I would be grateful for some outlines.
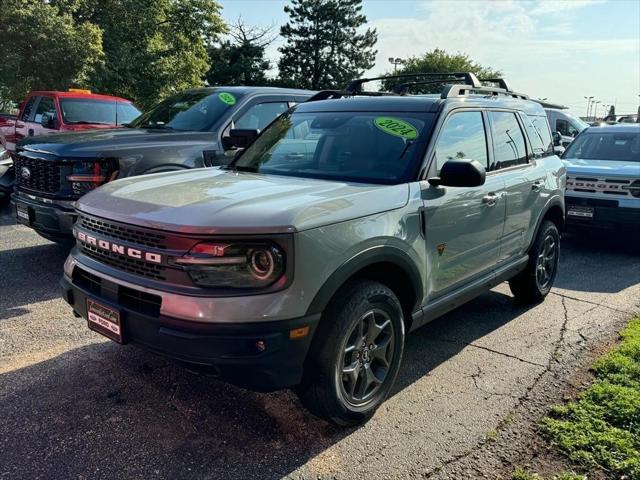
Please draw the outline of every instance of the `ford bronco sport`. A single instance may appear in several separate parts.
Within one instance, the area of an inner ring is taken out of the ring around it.
[[[508,279],[514,296],[522,302],[539,302],[548,294],[556,276],[564,209],[565,170],[560,159],[554,155],[549,125],[542,106],[507,88],[488,87],[470,73],[438,75],[445,85],[441,95],[405,95],[409,81],[390,93],[362,91],[363,79],[354,82],[344,91],[321,92],[278,117],[227,167],[148,176],[114,181],[81,198],[74,232],[77,244],[66,261],[62,283],[65,298],[77,316],[87,318],[89,327],[120,343],[132,343],[201,368],[237,384],[259,390],[295,387],[304,404],[316,415],[343,426],[364,422],[391,392],[401,364],[406,334]]]

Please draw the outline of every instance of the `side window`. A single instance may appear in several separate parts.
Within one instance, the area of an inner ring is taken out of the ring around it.
[[[287,102],[275,102],[271,103],[265,103],[257,104],[251,107],[242,115],[233,122],[236,129],[257,129],[262,130],[278,116],[286,111],[289,107]]]
[[[543,156],[546,151],[545,142],[540,131],[534,124],[531,117],[525,114],[520,114],[523,121],[527,135],[531,145],[534,156],[536,158]]]
[[[436,174],[439,174],[443,164],[448,160],[453,159],[464,159],[462,158],[477,160],[486,168],[488,164],[487,145],[485,130],[483,119],[481,112],[468,112],[462,112],[453,114],[446,122],[436,145],[435,154],[435,162]]]
[[[488,113],[491,119],[493,133],[494,151],[494,162],[491,166],[490,170],[496,170],[513,166],[527,163],[527,155],[524,136],[514,113],[508,112],[497,112],[493,111]]]
[[[577,129],[570,124],[569,121],[562,119],[558,119],[556,122],[556,131],[560,132],[562,136],[566,136],[575,137],[579,133]]]
[[[28,121],[31,116],[35,102],[36,101],[38,97],[34,96],[31,96],[27,102],[24,107],[23,112],[20,118],[21,121]]]
[[[553,154],[553,142],[551,134],[548,120],[545,114],[540,116],[529,117],[534,126],[542,139],[543,145],[545,149],[545,153]]]
[[[42,114],[47,113],[53,112],[55,116],[55,108],[53,99],[50,97],[42,97],[37,107],[35,114],[34,122],[41,123],[42,119]]]

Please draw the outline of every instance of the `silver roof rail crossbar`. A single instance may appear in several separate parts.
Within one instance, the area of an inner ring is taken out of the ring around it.
[[[425,77],[445,77],[442,82],[446,81],[446,77],[464,80],[468,84],[478,88],[482,86],[476,75],[470,72],[440,72],[438,73],[417,73],[393,75],[367,78],[362,78],[353,80],[346,86],[345,90],[351,92],[358,92],[362,91],[362,85],[369,82],[379,80]]]
[[[441,94],[441,99],[444,99],[469,95],[471,93],[477,93],[481,94],[483,93],[493,95],[501,95],[510,96],[514,98],[526,100],[530,98],[526,95],[521,93],[506,90],[501,88],[481,87],[478,88],[471,85],[452,84],[445,87]]]

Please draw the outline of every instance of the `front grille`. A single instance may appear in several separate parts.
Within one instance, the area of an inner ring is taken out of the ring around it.
[[[592,177],[577,177],[569,176],[567,179],[567,192],[577,192],[618,196],[622,197],[634,195],[636,190],[632,179],[620,178],[608,178],[602,177],[598,178]]]
[[[143,245],[148,247],[164,249],[166,248],[165,242],[166,238],[164,235],[154,233],[116,224],[103,220],[81,215],[80,218],[80,225],[85,229],[114,238],[139,245]]]
[[[147,315],[157,317],[160,315],[161,301],[161,297],[157,295],[151,294],[122,286],[119,286],[118,291],[118,303],[125,308]]]
[[[97,261],[121,270],[155,280],[166,280],[163,270],[163,267],[128,257],[127,257],[83,243],[79,245],[82,253],[87,256]]]
[[[36,192],[48,194],[54,194],[58,193],[61,187],[61,168],[59,164],[52,160],[26,157],[19,154],[14,154],[16,183],[18,187]]]

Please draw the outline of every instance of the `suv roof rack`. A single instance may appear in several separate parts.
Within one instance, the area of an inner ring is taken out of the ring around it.
[[[503,95],[521,99],[530,99],[527,95],[513,91],[507,81],[501,78],[487,78],[479,80],[473,72],[433,72],[429,73],[417,73],[393,75],[357,79],[353,80],[342,90],[327,90],[321,91],[309,98],[306,102],[341,98],[347,96],[379,96],[406,95],[410,88],[418,85],[445,84],[440,96],[443,99],[464,96],[474,93],[494,95]],[[391,92],[369,91],[363,91],[362,84],[379,80],[417,78],[421,77],[441,77],[443,78],[405,82],[393,86]],[[481,82],[498,84],[498,87],[492,87],[484,86]]]
[[[416,73],[395,75],[391,75],[376,77],[355,79],[350,82],[345,89],[346,91],[355,93],[358,92],[362,92],[362,85],[371,81],[406,78],[429,77],[437,76],[442,77],[452,77],[456,79],[464,80],[466,83],[475,87],[480,87],[482,86],[475,74],[468,72],[441,72],[435,73]]]

